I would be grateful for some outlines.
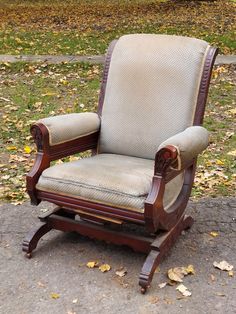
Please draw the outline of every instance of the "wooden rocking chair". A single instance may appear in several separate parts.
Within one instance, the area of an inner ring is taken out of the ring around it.
[[[121,245],[127,245],[135,250],[148,254],[139,277],[139,283],[143,294],[151,282],[155,269],[182,231],[192,225],[193,219],[184,213],[190,195],[194,177],[197,155],[208,146],[208,132],[201,126],[207,97],[211,73],[217,50],[204,41],[192,38],[166,35],[136,34],[123,36],[118,40],[112,42],[107,53],[99,101],[98,113],[77,113],[51,117],[40,120],[31,127],[31,132],[37,146],[37,157],[33,168],[27,176],[27,188],[32,204],[38,205],[42,200],[57,204],[56,209],[43,217],[39,226],[30,232],[23,242],[23,250],[29,258],[40,238],[52,229],[67,231],[76,231],[82,235]],[[51,161],[87,150],[92,150],[93,156],[79,160],[50,166]],[[137,227],[129,229],[134,223]]]

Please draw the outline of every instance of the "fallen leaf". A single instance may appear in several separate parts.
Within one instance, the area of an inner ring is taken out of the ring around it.
[[[235,114],[236,116],[236,108],[232,109],[231,109],[227,111],[227,112],[231,114]]]
[[[28,154],[30,154],[31,150],[32,149],[28,146],[25,146],[24,148],[24,152]]]
[[[217,165],[224,165],[224,162],[221,160],[217,159],[216,162]]]
[[[38,284],[39,287],[45,287],[45,283],[44,285],[43,283],[39,281]]]
[[[124,277],[127,273],[127,270],[125,269],[121,269],[116,271],[116,275],[120,277]]]
[[[46,93],[45,93],[41,95],[42,97],[49,96],[54,96],[58,94],[55,92],[48,92]],[[52,72],[52,74],[53,74],[53,73]]]
[[[226,154],[232,156],[236,157],[236,150],[234,150],[229,152]]]
[[[93,268],[98,266],[98,262],[96,261],[91,261],[89,262],[85,265],[89,268]]]
[[[52,299],[56,299],[60,298],[60,295],[56,293],[51,293],[50,296]]]
[[[159,266],[155,269],[155,273],[159,273],[160,271],[160,267]]]
[[[17,150],[17,147],[15,146],[7,146],[6,149],[11,151],[12,150]]]
[[[234,271],[230,270],[228,273],[229,276],[232,277],[234,276]]]
[[[158,285],[160,289],[164,288],[167,284],[167,282],[165,282],[158,284]]]
[[[192,295],[192,293],[188,290],[187,290],[182,293],[184,297],[185,295],[187,297]]]
[[[10,102],[10,100],[6,98],[2,97],[0,97],[0,100],[2,100],[6,102]]]
[[[186,296],[191,296],[191,292],[189,291],[187,287],[182,284],[181,284],[177,286],[176,289],[177,290],[183,294],[181,295],[188,297]]]
[[[195,274],[195,270],[193,266],[194,265],[189,265],[185,268],[188,274],[193,274],[194,275]]]
[[[169,298],[166,297],[163,299],[166,304],[173,304],[173,300]]]
[[[233,265],[231,265],[226,261],[222,261],[219,263],[215,261],[213,264],[214,267],[220,269],[220,270],[231,271],[233,269]]]
[[[213,231],[209,233],[211,234],[210,235],[213,237],[216,237],[220,234],[217,232]]]
[[[148,297],[150,298],[148,299],[151,304],[157,304],[159,302],[159,298],[156,296],[150,296],[152,297]]]
[[[181,282],[183,281],[182,279],[186,274],[187,276],[187,272],[185,268],[183,267],[174,267],[176,268],[172,268],[168,270],[168,278],[173,281],[177,282]]]
[[[110,270],[111,268],[112,267],[108,264],[102,264],[99,268],[100,271],[102,272],[106,272]]]

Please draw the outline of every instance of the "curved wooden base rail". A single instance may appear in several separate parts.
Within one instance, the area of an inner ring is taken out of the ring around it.
[[[38,243],[41,237],[42,237],[52,229],[68,232],[76,231],[78,233],[84,236],[97,239],[118,245],[125,245],[130,247],[135,251],[145,253],[149,253],[140,273],[139,280],[139,284],[141,287],[141,292],[145,293],[148,287],[150,286],[155,270],[165,255],[169,250],[183,230],[184,230],[192,226],[193,220],[190,216],[183,216],[175,226],[170,231],[164,232],[160,232],[155,235],[150,235],[142,236],[126,231],[122,231],[122,229],[117,230],[112,228],[112,224],[92,224],[83,219],[75,220],[75,215],[66,211],[62,208],[55,208],[57,209],[40,218],[42,221],[36,228],[32,229],[23,241],[23,250],[26,254],[26,257],[31,258],[33,250],[36,249]]]

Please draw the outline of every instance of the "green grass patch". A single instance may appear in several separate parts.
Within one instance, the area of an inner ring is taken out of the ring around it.
[[[103,54],[111,40],[127,33],[158,33],[189,36],[203,39],[220,48],[223,54],[235,53],[235,4],[229,0],[219,0],[214,2],[196,1],[183,2],[146,0],[128,1],[115,1],[101,0],[87,1],[83,0],[55,1],[49,5],[48,1],[12,1],[8,2],[0,0],[0,54],[65,54],[76,55]]]

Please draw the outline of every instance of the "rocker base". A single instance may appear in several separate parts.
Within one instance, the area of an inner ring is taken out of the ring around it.
[[[93,223],[81,220],[75,220],[75,215],[60,208],[57,208],[45,216],[38,218],[42,221],[38,227],[31,230],[24,240],[22,248],[28,258],[32,257],[32,252],[37,246],[38,242],[42,236],[53,229],[69,232],[67,231],[75,231],[82,235],[119,245],[125,245],[130,247],[135,251],[142,252],[148,254],[145,262],[142,268],[139,278],[139,284],[141,287],[141,292],[145,293],[148,287],[150,286],[155,270],[165,255],[174,243],[182,231],[190,227],[193,223],[192,217],[183,215],[176,225],[169,232],[161,232],[155,235],[140,236],[127,231],[118,230],[110,228],[107,226],[99,224],[93,224]]]
[[[150,285],[155,271],[158,266],[165,255],[169,250],[175,242],[182,231],[187,229],[191,227],[193,223],[193,218],[190,216],[183,216],[178,222],[171,230],[167,232],[163,232],[163,234],[157,237],[153,242],[150,247],[150,251],[143,266],[139,276],[139,284],[141,287],[141,292],[144,294]]]

